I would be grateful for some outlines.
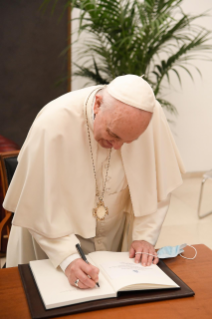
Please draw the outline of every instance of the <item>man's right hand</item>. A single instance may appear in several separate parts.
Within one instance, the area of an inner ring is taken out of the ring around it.
[[[69,264],[65,271],[65,273],[71,285],[77,287],[75,286],[75,282],[78,278],[79,279],[78,286],[78,288],[85,289],[90,288],[94,288],[96,284],[98,281],[98,277],[99,269],[91,264],[87,264],[85,261],[80,258],[78,258]]]

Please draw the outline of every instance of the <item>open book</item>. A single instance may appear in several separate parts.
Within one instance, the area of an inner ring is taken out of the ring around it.
[[[156,265],[144,267],[140,264],[136,264],[133,258],[129,258],[128,252],[115,252],[99,251],[97,252],[93,252],[87,255],[88,261],[100,269],[99,280],[100,288],[96,287],[92,289],[79,289],[70,285],[67,278],[61,269],[55,269],[48,258],[45,260],[31,261],[30,266],[44,304],[46,309],[48,309],[75,304],[88,301],[116,297],[120,291],[130,291],[156,289],[181,288]]]

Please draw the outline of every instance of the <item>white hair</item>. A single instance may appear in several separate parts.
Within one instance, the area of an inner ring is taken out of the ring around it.
[[[114,108],[115,103],[116,99],[111,96],[107,91],[107,88],[103,88],[100,92],[97,93],[102,96],[102,102],[101,107],[100,107],[102,111],[104,111]]]

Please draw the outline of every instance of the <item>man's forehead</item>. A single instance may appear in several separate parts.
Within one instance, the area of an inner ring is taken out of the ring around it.
[[[125,126],[123,122],[119,123],[120,124],[109,126],[106,129],[106,130],[111,137],[124,141],[126,143],[130,143],[135,140],[138,139],[142,132],[140,127],[137,131],[136,129],[131,127],[131,126],[126,125]]]

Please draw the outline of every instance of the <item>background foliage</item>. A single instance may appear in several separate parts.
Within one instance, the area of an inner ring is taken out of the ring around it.
[[[175,106],[168,101],[162,98],[162,89],[166,79],[170,84],[170,73],[173,72],[177,77],[181,85],[181,71],[187,72],[193,81],[193,72],[195,68],[201,76],[200,70],[195,65],[195,60],[202,59],[211,61],[212,45],[207,42],[211,39],[211,31],[200,26],[195,23],[199,17],[207,16],[207,12],[196,15],[185,14],[180,6],[183,0],[77,0],[67,0],[65,7],[71,6],[80,10],[78,32],[79,36],[85,31],[93,36],[83,41],[83,45],[78,48],[78,55],[79,59],[76,64],[78,69],[75,75],[83,76],[97,84],[106,84],[119,75],[129,74],[144,75],[144,78],[150,83],[159,102],[171,112],[176,112]],[[52,10],[54,10],[59,0],[54,1],[50,0],[45,0],[43,4],[44,9],[52,2]]]

